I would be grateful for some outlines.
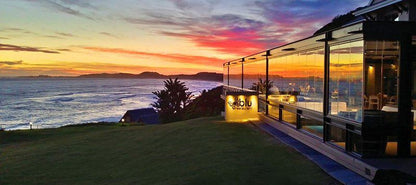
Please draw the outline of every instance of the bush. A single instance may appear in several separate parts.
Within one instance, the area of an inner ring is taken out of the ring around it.
[[[224,112],[224,100],[219,96],[222,94],[223,88],[224,87],[220,86],[207,91],[206,90],[202,91],[201,95],[196,98],[190,102],[190,103],[185,109],[186,115],[185,119],[199,118],[197,117],[214,116],[219,115],[223,110]]]

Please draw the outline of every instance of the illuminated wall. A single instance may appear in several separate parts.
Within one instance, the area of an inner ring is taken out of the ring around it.
[[[228,122],[242,122],[250,120],[257,120],[258,118],[258,100],[257,95],[250,95],[238,94],[234,93],[226,96],[225,105],[225,120]]]

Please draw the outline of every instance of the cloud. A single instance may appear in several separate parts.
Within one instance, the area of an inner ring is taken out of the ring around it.
[[[267,43],[271,42],[275,43],[280,41],[280,40],[264,37],[268,36],[261,33],[266,24],[265,22],[240,16],[241,15],[231,14],[213,15],[206,17],[188,17],[160,14],[155,14],[151,12],[146,14],[148,18],[125,18],[126,21],[133,24],[147,25],[159,27],[159,33],[166,36],[178,37],[190,40],[198,46],[210,48],[223,53],[229,53],[241,55],[260,50],[266,49]]]
[[[8,33],[8,34],[12,33],[15,35],[16,35],[15,33],[19,33],[25,35],[30,35],[40,37],[52,38],[57,39],[65,39],[65,37],[74,37],[76,36],[70,33],[58,32],[56,32],[52,34],[41,34],[31,31],[25,29],[19,28],[9,27],[11,28],[6,28],[0,29],[0,32]],[[1,36],[0,38],[1,40]]]
[[[83,49],[91,50],[92,51],[109,53],[122,54],[134,55],[141,56],[154,57],[159,58],[170,61],[183,63],[194,64],[201,64],[213,66],[217,66],[221,65],[224,61],[224,60],[217,58],[213,57],[199,56],[190,55],[178,54],[168,54],[156,53],[137,51],[133,50],[129,50],[118,48],[114,48],[92,47],[83,47]]]
[[[148,26],[157,28],[160,34],[172,37],[177,37],[189,40],[201,47],[210,48],[220,52],[230,54],[245,55],[298,40],[312,35],[315,31],[328,22],[335,16],[346,12],[364,4],[362,1],[356,0],[335,1],[331,0],[262,0],[239,3],[247,10],[243,13],[236,11],[233,13],[220,13],[217,11],[211,11],[214,7],[214,3],[221,0],[203,1],[177,0],[170,0],[176,8],[171,11],[143,11],[142,17],[129,17],[123,19],[128,23]]]
[[[37,47],[33,47],[21,46],[6,44],[0,44],[0,51],[13,51],[20,52],[18,51],[33,52],[47,53],[54,54],[59,54],[59,52],[58,51],[48,50]]]
[[[67,51],[65,52],[73,51],[70,49],[62,48],[64,49],[55,49],[58,51]]]
[[[70,33],[56,32],[55,31],[56,34],[61,36],[68,37],[74,37],[74,35]]]
[[[24,62],[21,60],[17,61],[0,61],[0,64],[9,65],[16,65],[21,64]]]
[[[107,32],[100,32],[99,34],[114,38],[120,38],[118,36]]]
[[[91,20],[95,20],[94,18],[84,13],[77,9],[88,8],[96,8],[87,2],[76,0],[44,0],[40,1],[36,0],[25,0],[27,1],[35,3],[39,3],[41,5],[45,7],[53,10],[59,12],[79,17],[84,18]],[[75,7],[77,7],[77,8],[76,10]]]

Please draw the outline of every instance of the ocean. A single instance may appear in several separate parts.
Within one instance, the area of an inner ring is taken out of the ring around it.
[[[0,79],[0,127],[6,130],[28,129],[30,121],[33,124],[32,128],[36,129],[47,128],[54,128],[66,125],[78,124],[94,122],[118,122],[126,111],[132,109],[151,107],[151,103],[155,101],[153,91],[164,89],[163,79],[91,79],[69,78],[51,78],[37,79]],[[208,90],[221,85],[220,82],[189,80],[180,80],[184,81],[189,90],[195,96],[199,95],[204,89]]]

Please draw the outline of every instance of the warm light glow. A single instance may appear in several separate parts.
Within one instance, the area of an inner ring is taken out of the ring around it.
[[[257,120],[258,118],[258,97],[255,95],[228,95],[226,96],[225,109],[225,117],[226,121],[231,122],[246,122],[249,120]]]
[[[289,103],[295,103],[296,101],[296,96],[290,96],[289,99]]]

